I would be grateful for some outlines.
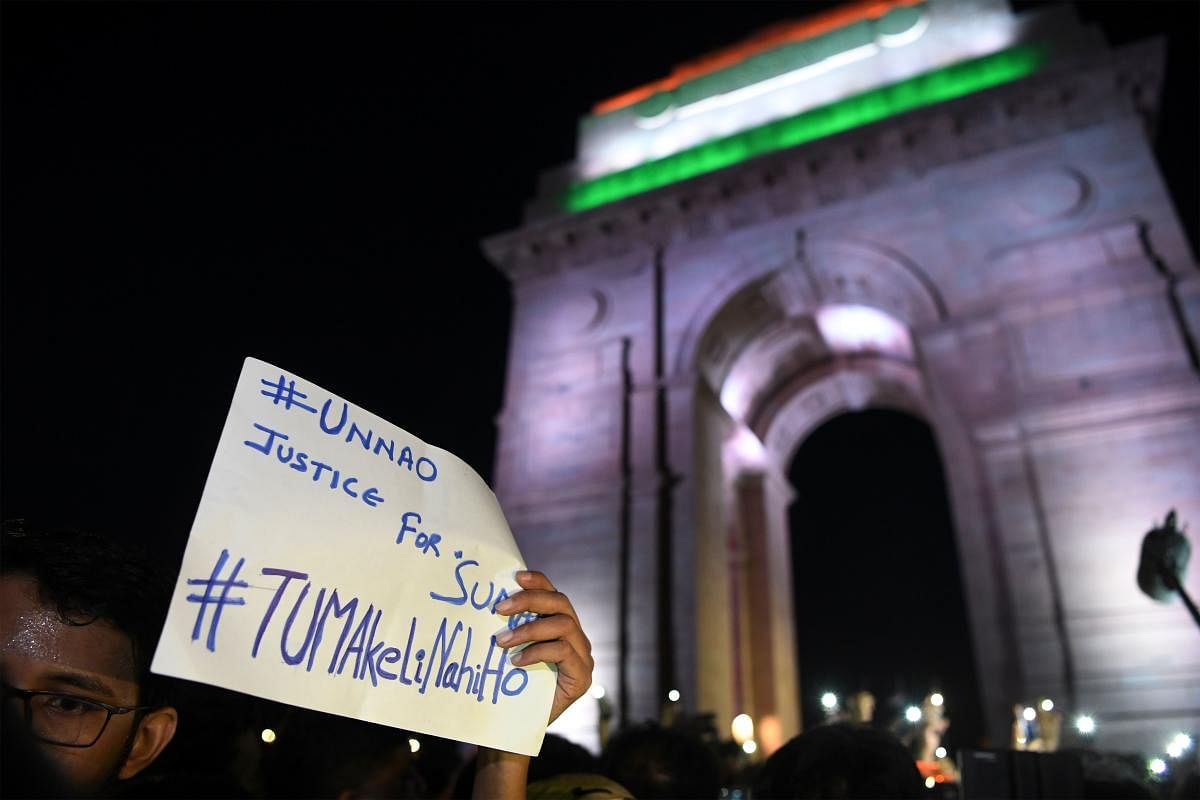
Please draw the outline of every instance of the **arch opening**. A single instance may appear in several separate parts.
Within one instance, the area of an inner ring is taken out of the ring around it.
[[[796,494],[788,515],[802,720],[806,729],[827,717],[820,698],[829,691],[843,699],[865,688],[876,696],[875,726],[895,725],[904,733],[903,710],[934,690],[943,693],[951,724],[944,740],[951,746],[976,746],[981,740],[984,726],[966,606],[943,468],[930,426],[917,417],[901,411],[870,409],[836,415],[811,432],[802,442],[788,466],[788,479]]]

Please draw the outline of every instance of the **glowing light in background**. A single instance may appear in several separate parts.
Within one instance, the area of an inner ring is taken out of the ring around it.
[[[671,689],[668,693],[668,700],[671,702],[678,702],[681,696],[680,692],[676,689]]]
[[[905,718],[908,722],[913,723],[920,721],[922,717],[922,710],[916,706],[908,706],[905,711]]]
[[[943,746],[938,746],[935,751],[935,757],[940,759],[946,757],[948,750]]]
[[[276,734],[271,728],[262,729],[261,736],[261,740],[265,743],[270,744],[276,741]]]
[[[1155,775],[1161,775],[1165,773],[1167,769],[1167,764],[1163,759],[1156,757],[1147,761],[1147,767],[1150,772]]]
[[[415,738],[409,738],[408,743],[411,752],[415,753],[419,751],[421,746],[419,740]]]
[[[924,784],[926,788],[931,789],[936,786],[936,781],[933,776],[925,777]]]
[[[760,742],[765,755],[770,755],[780,748],[785,742],[781,723],[778,717],[774,715],[766,715],[758,722],[756,740]]]
[[[1094,719],[1088,715],[1080,715],[1075,722],[1075,726],[1079,733],[1086,735],[1094,733],[1096,726]]]
[[[821,704],[827,711],[832,710],[838,706],[838,700],[837,695],[831,692],[826,692],[821,697]]]
[[[742,744],[742,750],[747,754],[751,754],[755,753],[757,749],[757,743],[753,740],[748,740]]]
[[[942,694],[937,692],[930,695],[930,702],[932,706],[938,707],[942,706],[944,702],[944,698]]]
[[[754,157],[839,133],[908,111],[953,99],[1030,75],[1046,61],[1048,54],[1045,47],[1031,44],[1014,47],[989,55],[938,69],[783,119],[700,144],[669,156],[571,186],[562,202],[567,211],[582,211],[739,163]]]
[[[1041,701],[1040,706],[1042,710],[1048,712],[1053,710],[1054,706],[1053,702],[1050,698],[1046,698]]]
[[[731,727],[732,736],[735,742],[742,744],[752,739],[754,734],[754,724],[752,718],[747,714],[743,713],[738,715],[732,720]]]
[[[1022,712],[1022,717],[1027,721],[1034,721],[1036,717],[1036,712],[1034,708],[1030,707],[1025,707]]]
[[[830,305],[819,308],[815,316],[818,328],[827,345],[834,351],[843,353],[868,351],[885,353],[912,360],[912,344],[906,327],[886,313],[874,308],[858,305]]]
[[[1192,746],[1193,742],[1190,736],[1184,733],[1177,733],[1168,745],[1166,749],[1169,756],[1173,758],[1179,758],[1187,750]]]
[[[594,699],[599,700],[604,698],[606,694],[605,686],[597,683],[592,686],[589,690],[589,695]]]

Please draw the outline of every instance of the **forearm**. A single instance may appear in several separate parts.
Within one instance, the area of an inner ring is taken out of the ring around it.
[[[501,750],[481,747],[478,751],[474,786],[472,796],[476,800],[523,800],[526,796],[526,786],[530,757]]]

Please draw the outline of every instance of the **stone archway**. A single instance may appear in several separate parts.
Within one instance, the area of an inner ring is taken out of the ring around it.
[[[721,461],[698,459],[694,467],[696,497],[723,497],[720,525],[696,525],[695,540],[710,574],[697,584],[697,612],[711,623],[699,630],[698,652],[713,652],[722,639],[736,643],[728,670],[715,663],[699,670],[698,698],[721,716],[747,713],[766,724],[759,738],[768,752],[782,744],[782,736],[800,730],[788,508],[794,494],[786,479],[787,465],[806,436],[834,415],[869,408],[895,408],[925,419],[930,416],[922,374],[915,361],[909,325],[893,316],[898,312],[919,323],[937,321],[938,302],[907,269],[880,265],[879,249],[833,244],[813,249],[819,256],[769,271],[731,294],[725,305],[710,311],[709,323],[695,341],[699,385],[696,419],[698,441],[720,438]],[[867,253],[875,258],[868,278],[860,260],[847,256]],[[885,297],[892,313],[860,302]],[[712,563],[725,563],[725,570],[712,569]]]
[[[1185,611],[1141,597],[1131,577],[1142,533],[1173,506],[1183,519],[1200,520],[1200,273],[1160,179],[1146,135],[1159,75],[1152,46],[1109,49],[1065,17],[1049,27],[1083,48],[1070,63],[578,212],[555,205],[572,171],[549,173],[523,227],[487,240],[488,257],[513,281],[514,309],[508,377],[499,427],[495,489],[524,553],[569,590],[592,638],[597,670],[618,723],[658,716],[671,688],[687,710],[715,712],[722,730],[742,704],[758,709],[764,740],[794,734],[794,673],[783,669],[791,644],[774,586],[784,586],[776,553],[789,491],[777,465],[813,425],[841,408],[903,407],[930,422],[946,471],[985,713],[993,741],[1007,741],[1011,704],[1049,694],[1066,710],[1101,718],[1096,746],[1158,748],[1161,729],[1200,726],[1200,647]],[[904,336],[851,336],[835,347],[837,316],[880,315]],[[1200,596],[1200,570],[1191,570],[1188,589]]]

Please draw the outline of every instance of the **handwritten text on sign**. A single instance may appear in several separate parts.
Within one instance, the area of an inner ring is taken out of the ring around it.
[[[556,678],[545,664],[514,667],[493,636],[528,620],[497,615],[494,605],[519,589],[512,575],[525,566],[492,492],[464,462],[302,379],[256,359],[246,359],[192,529],[153,670],[299,706],[522,753],[539,752]]]

